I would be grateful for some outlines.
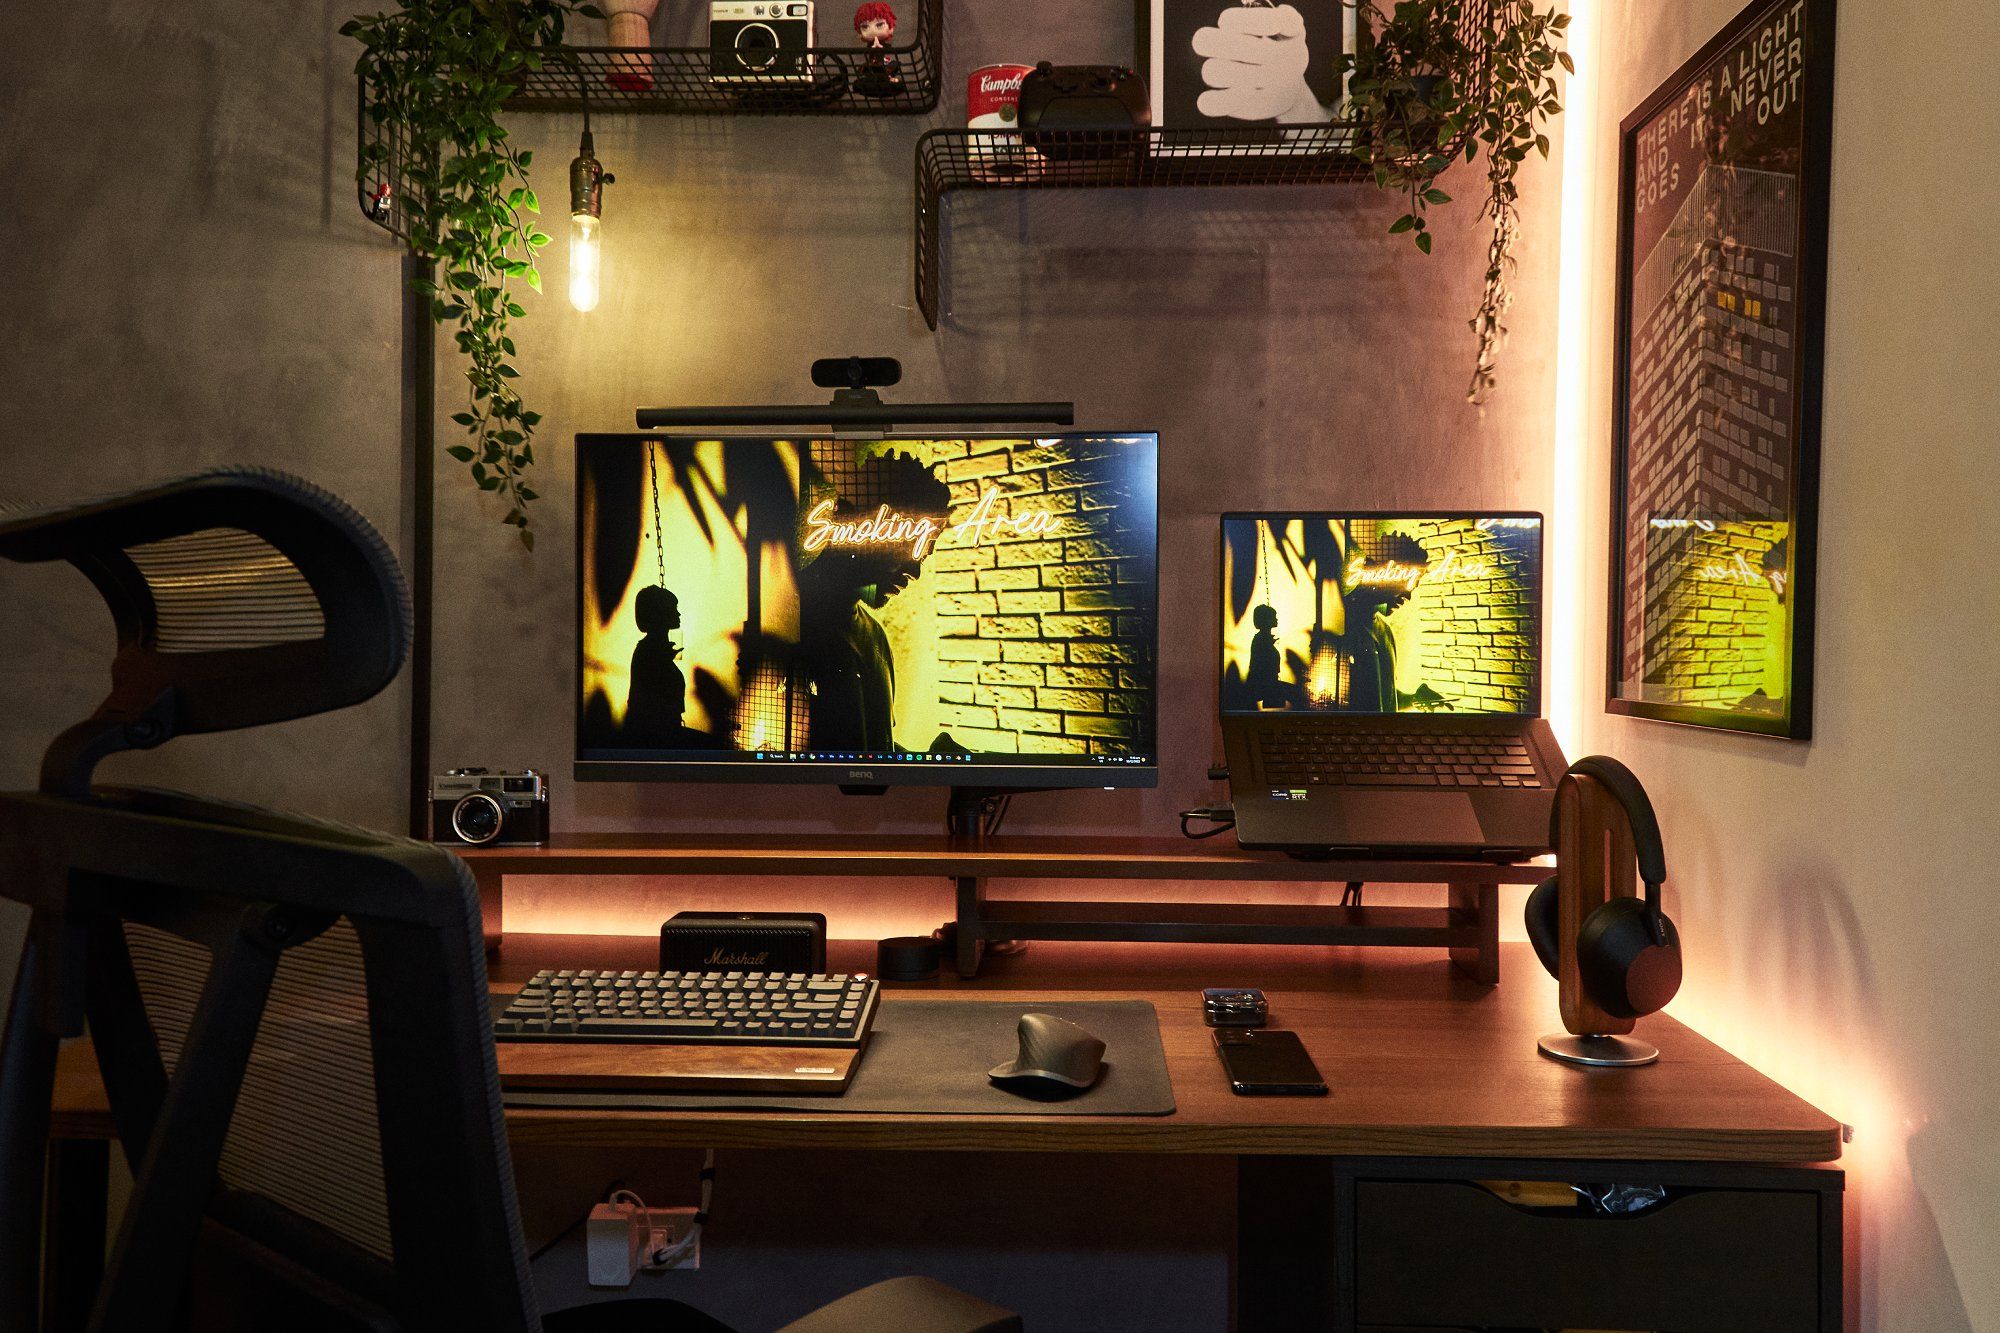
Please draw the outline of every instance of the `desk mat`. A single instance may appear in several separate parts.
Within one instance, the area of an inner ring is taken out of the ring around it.
[[[838,1096],[754,1095],[737,1092],[679,1093],[503,1089],[503,1104],[523,1108],[623,1110],[756,1110],[864,1113],[1009,1115],[1171,1115],[1176,1108],[1153,1004],[1144,1001],[1022,1003],[1018,1001],[900,1001],[885,995],[858,1071],[846,1092]],[[1017,1054],[1016,1026],[1022,1013],[1049,1013],[1079,1024],[1107,1043],[1103,1074],[1089,1090],[1051,1100],[1027,1097],[992,1084],[986,1073]]]

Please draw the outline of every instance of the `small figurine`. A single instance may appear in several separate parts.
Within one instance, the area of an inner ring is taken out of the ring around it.
[[[881,0],[867,0],[854,13],[854,30],[868,51],[855,89],[863,95],[877,98],[894,96],[901,90],[903,81],[888,47],[896,29],[896,16],[891,6]]]

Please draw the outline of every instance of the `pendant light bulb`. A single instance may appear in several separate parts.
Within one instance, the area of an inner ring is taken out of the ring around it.
[[[579,153],[570,166],[569,298],[572,305],[578,312],[590,312],[598,305],[601,293],[601,212],[603,187],[614,181],[595,157],[593,140],[587,122],[580,141]]]
[[[572,214],[569,263],[569,296],[573,308],[580,312],[590,312],[598,306],[601,292],[601,276],[600,219],[585,213]]]

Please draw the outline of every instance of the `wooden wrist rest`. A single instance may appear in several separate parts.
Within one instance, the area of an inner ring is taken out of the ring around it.
[[[861,1050],[853,1048],[653,1044],[621,1042],[508,1042],[495,1043],[500,1082],[504,1088],[645,1092],[746,1092],[837,1095],[845,1091],[860,1063]]]

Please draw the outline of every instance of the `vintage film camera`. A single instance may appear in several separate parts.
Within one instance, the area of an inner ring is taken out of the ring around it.
[[[539,845],[549,841],[549,794],[546,776],[534,770],[498,771],[473,767],[454,769],[433,778],[431,790],[431,831],[435,842],[489,846]]]
[[[710,73],[713,82],[761,85],[812,82],[814,75],[812,54],[814,0],[712,0],[710,7]]]

